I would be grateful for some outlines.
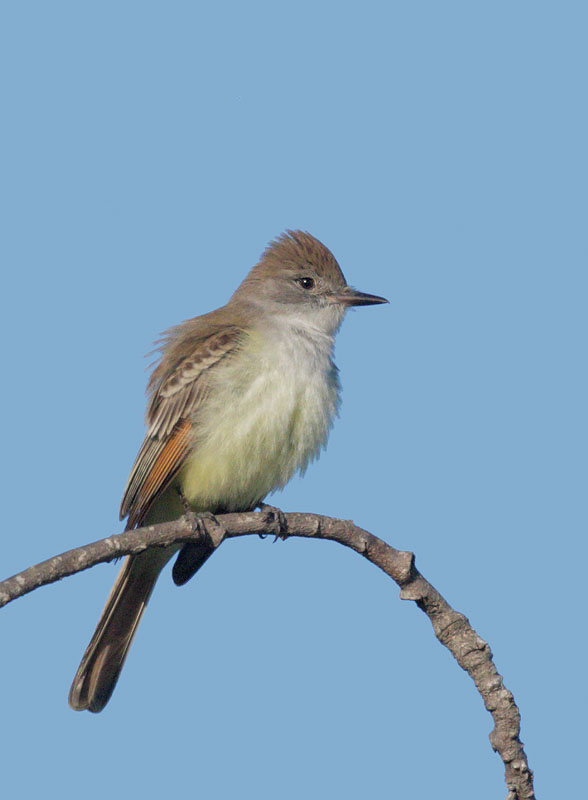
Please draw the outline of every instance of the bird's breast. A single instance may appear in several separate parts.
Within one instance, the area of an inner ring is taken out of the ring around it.
[[[273,490],[283,487],[297,470],[302,472],[325,444],[339,403],[339,385],[336,368],[332,360],[332,339],[323,337],[316,340],[278,330],[270,333],[249,332],[240,350],[220,368],[211,383],[209,396],[194,421],[194,446],[179,478],[185,496],[196,510],[245,510],[251,508]]]

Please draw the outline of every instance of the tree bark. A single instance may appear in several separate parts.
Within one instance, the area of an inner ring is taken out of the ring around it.
[[[0,607],[42,586],[121,556],[140,553],[148,547],[199,541],[207,537],[216,548],[227,538],[255,534],[274,534],[283,538],[294,536],[335,541],[354,550],[381,569],[399,585],[401,599],[414,601],[430,620],[436,636],[473,680],[495,724],[489,738],[492,746],[501,757],[505,767],[505,779],[508,790],[507,800],[534,800],[533,777],[520,738],[520,715],[512,694],[504,685],[502,677],[496,670],[489,645],[476,633],[465,616],[455,611],[440,594],[417,570],[413,553],[397,550],[352,522],[312,514],[292,513],[280,515],[264,511],[260,513],[225,514],[211,519],[189,514],[175,521],[124,532],[66,552],[31,567],[0,583]]]

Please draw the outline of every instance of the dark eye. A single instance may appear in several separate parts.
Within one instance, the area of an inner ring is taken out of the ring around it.
[[[300,286],[306,290],[310,290],[314,288],[315,284],[314,278],[309,277],[303,277],[296,280]]]

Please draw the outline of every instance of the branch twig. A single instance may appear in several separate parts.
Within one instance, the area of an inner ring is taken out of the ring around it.
[[[292,513],[284,515],[286,530],[276,530],[276,522],[264,512],[218,515],[218,524],[207,518],[201,519],[200,530],[196,523],[197,516],[189,514],[175,521],[125,532],[61,554],[28,569],[0,583],[0,607],[42,586],[121,556],[140,553],[148,547],[200,540],[207,536],[216,547],[226,538],[255,534],[276,533],[280,535],[332,540],[353,549],[380,568],[401,587],[401,599],[412,600],[430,619],[436,636],[473,680],[495,724],[490,736],[491,746],[500,754],[505,766],[505,778],[508,789],[507,800],[534,800],[533,777],[520,738],[520,715],[511,692],[504,686],[502,678],[495,668],[490,647],[473,629],[465,616],[455,611],[438,592],[417,570],[412,553],[397,550],[351,522],[312,514]]]

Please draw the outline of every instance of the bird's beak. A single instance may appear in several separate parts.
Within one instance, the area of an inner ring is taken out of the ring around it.
[[[361,292],[349,287],[345,287],[341,292],[332,295],[330,299],[332,303],[338,303],[346,307],[355,306],[364,306],[388,303],[389,301],[382,297]]]

